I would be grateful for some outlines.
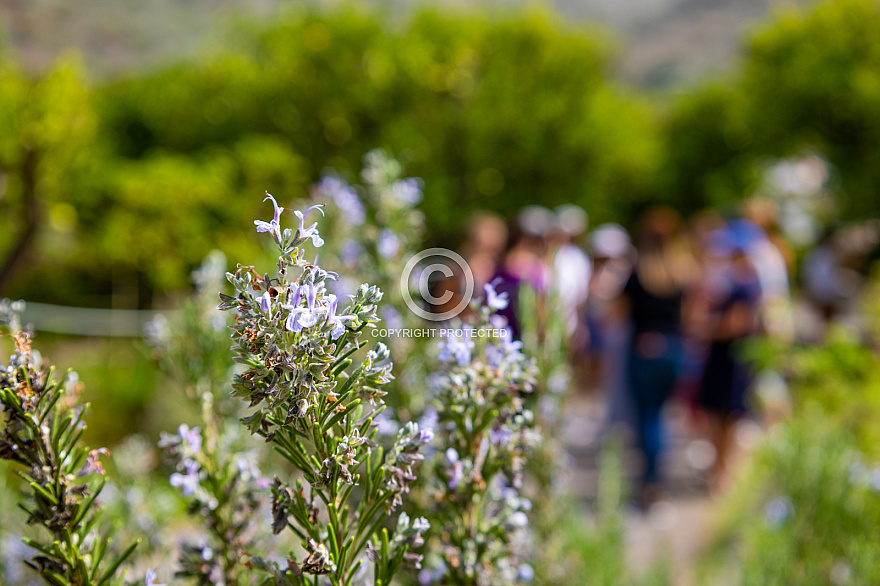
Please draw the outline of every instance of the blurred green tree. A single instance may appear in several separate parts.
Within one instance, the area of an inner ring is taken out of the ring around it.
[[[874,163],[880,158],[880,50],[880,4],[875,0],[830,0],[809,8],[787,7],[756,29],[748,38],[742,68],[735,77],[709,83],[690,94],[685,94],[671,109],[664,127],[665,155],[661,185],[677,205],[700,206],[730,203],[748,194],[758,182],[757,169],[762,160],[815,151],[826,157],[837,172],[840,214],[844,218],[874,217],[880,208],[880,167]]]
[[[66,173],[82,163],[81,150],[91,139],[94,133],[95,122],[87,90],[80,79],[78,63],[71,57],[64,57],[56,64],[55,68],[39,80],[31,80],[12,63],[4,60],[0,65],[0,186],[0,291],[5,291],[29,260],[33,261],[41,240],[48,235],[40,229],[48,222],[64,228],[75,220],[75,211],[62,202],[67,184]]]
[[[749,45],[749,55],[744,68],[741,91],[747,101],[754,144],[771,155],[788,154],[813,147],[825,155],[838,171],[843,195],[841,212],[848,217],[874,216],[880,208],[880,135],[880,6],[876,0],[837,0],[818,4],[807,12],[786,10],[752,36]]]
[[[69,60],[39,81],[31,81],[4,64],[0,92],[0,162],[5,186],[0,247],[6,258],[17,258],[21,240],[32,253],[28,271],[0,279],[5,294],[76,304],[105,304],[112,293],[120,305],[150,305],[153,296],[187,287],[187,276],[217,241],[224,250],[256,250],[256,240],[245,235],[224,241],[225,225],[242,216],[255,217],[265,188],[285,202],[307,197],[309,185],[329,166],[353,182],[364,153],[383,146],[406,164],[406,174],[424,178],[427,243],[453,244],[473,210],[490,209],[509,216],[528,203],[581,203],[596,221],[629,221],[647,203],[663,202],[689,212],[708,206],[730,206],[755,190],[763,161],[812,149],[827,157],[839,175],[843,217],[865,217],[877,211],[880,170],[873,162],[880,154],[880,36],[880,11],[876,0],[835,0],[806,10],[782,12],[751,35],[739,74],[654,103],[615,84],[610,77],[611,41],[599,30],[566,22],[544,9],[493,11],[419,8],[403,18],[360,3],[329,6],[284,4],[270,20],[240,21],[224,42],[197,59],[91,89],[84,86]],[[47,203],[28,216],[28,184],[45,193]],[[44,287],[49,275],[69,282],[63,290]]]
[[[111,293],[117,305],[150,306],[153,295],[186,287],[186,275],[218,241],[223,249],[254,250],[254,240],[241,235],[233,242],[219,235],[233,218],[255,217],[263,190],[269,189],[284,202],[307,197],[309,185],[329,166],[353,181],[363,155],[379,145],[400,156],[410,174],[425,179],[424,210],[430,239],[447,243],[459,233],[471,212],[485,207],[508,215],[535,201],[551,205],[577,201],[598,218],[617,218],[628,213],[627,204],[648,192],[661,154],[649,105],[608,82],[609,40],[597,30],[568,24],[545,10],[497,12],[420,9],[403,20],[361,4],[345,4],[334,8],[286,4],[272,21],[240,21],[229,42],[194,61],[171,66],[149,75],[114,82],[89,92],[80,86],[76,99],[49,93],[43,110],[67,122],[73,110],[88,112],[91,135],[80,143],[61,141],[80,162],[77,168],[47,162],[46,168],[63,184],[52,190],[59,217],[36,246],[39,254],[13,293],[61,303],[104,304]],[[42,286],[50,273],[73,281],[61,295]],[[19,146],[26,131],[12,127],[8,142]],[[10,86],[1,99],[29,102]]]
[[[103,124],[123,155],[138,160],[158,151],[192,154],[231,145],[250,135],[270,136],[301,157],[303,174],[281,197],[299,197],[326,165],[350,174],[359,167],[362,154],[377,146],[388,147],[408,164],[407,172],[425,179],[424,211],[434,237],[455,234],[472,209],[484,207],[508,214],[536,200],[552,205],[576,201],[602,218],[618,217],[629,198],[647,192],[661,152],[647,103],[622,91],[608,81],[609,41],[597,30],[569,25],[546,11],[498,13],[420,9],[402,23],[364,6],[350,4],[340,8],[287,7],[271,25],[241,25],[236,41],[201,61],[168,69],[156,75],[115,84],[102,91]]]

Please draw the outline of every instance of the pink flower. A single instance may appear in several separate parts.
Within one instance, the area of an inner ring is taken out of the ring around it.
[[[76,475],[79,477],[95,474],[105,475],[107,473],[98,459],[100,455],[109,455],[110,453],[107,448],[98,448],[90,451],[85,464]]]

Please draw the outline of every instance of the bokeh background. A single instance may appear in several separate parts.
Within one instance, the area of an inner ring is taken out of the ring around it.
[[[556,2],[277,2],[270,0],[0,0],[0,297],[27,299],[45,327],[38,342],[60,367],[76,367],[95,406],[90,434],[94,444],[112,444],[136,430],[151,438],[176,425],[175,402],[140,336],[151,310],[173,309],[194,290],[190,275],[215,248],[233,263],[266,254],[250,225],[265,214],[264,190],[287,202],[305,199],[327,168],[356,183],[365,153],[383,147],[403,164],[406,175],[423,179],[424,244],[458,248],[474,213],[487,210],[509,219],[525,206],[575,203],[588,212],[591,226],[612,221],[629,227],[645,209],[662,203],[688,217],[704,209],[730,215],[747,199],[760,195],[776,202],[798,266],[823,236],[842,227],[868,230],[852,269],[866,285],[841,332],[805,344],[768,342],[753,349],[754,360],[796,385],[795,420],[759,459],[748,495],[762,496],[743,546],[757,561],[743,582],[773,574],[805,584],[847,583],[851,576],[869,576],[877,534],[869,535],[876,510],[841,489],[824,500],[810,500],[813,487],[834,485],[855,467],[854,449],[879,490],[877,421],[864,421],[880,403],[874,336],[877,297],[871,277],[880,197],[880,7],[876,0],[773,2],[762,0],[560,0]],[[698,496],[611,530],[610,540],[630,535],[626,554],[649,565],[667,535],[713,512],[744,509]],[[675,548],[671,583],[688,583],[704,565],[717,566],[726,546],[701,534]],[[619,552],[592,534],[571,547],[600,565]],[[791,533],[774,533],[776,520],[804,509]],[[114,323],[103,323],[105,313],[54,312],[58,307],[116,310]],[[616,567],[607,583],[622,583],[627,568]],[[732,515],[720,525],[730,528],[743,518]],[[817,544],[823,524],[835,527]]]
[[[876,211],[880,173],[875,164],[880,134],[876,113],[880,95],[876,4],[866,1],[831,2],[804,8],[720,2],[528,5],[295,4],[207,2],[5,2],[1,5],[4,35],[0,164],[3,174],[2,293],[67,305],[106,307],[116,295],[119,307],[150,308],[157,298],[189,287],[188,274],[213,247],[229,252],[253,245],[253,236],[228,228],[256,215],[264,189],[289,201],[303,196],[327,166],[344,175],[356,175],[365,152],[383,146],[404,162],[408,174],[424,179],[429,241],[455,242],[475,208],[510,214],[530,203],[582,205],[593,222],[629,222],[648,204],[667,203],[683,211],[729,206],[761,189],[767,166],[777,159],[815,153],[829,161],[836,220],[864,218]],[[34,232],[19,261],[20,240]],[[28,212],[31,193],[37,202],[35,219]]]

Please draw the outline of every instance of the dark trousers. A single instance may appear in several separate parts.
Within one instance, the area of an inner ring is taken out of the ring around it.
[[[635,345],[631,345],[629,354],[628,367],[629,387],[635,409],[639,447],[646,460],[643,478],[645,484],[655,483],[658,479],[658,460],[663,447],[664,430],[662,428],[661,414],[663,406],[674,390],[683,360],[683,345],[680,337],[672,335],[663,335],[664,343],[660,352],[647,357],[640,354]]]

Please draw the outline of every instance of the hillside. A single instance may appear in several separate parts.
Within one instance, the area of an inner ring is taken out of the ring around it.
[[[206,32],[237,8],[264,14],[279,2],[275,0],[119,0],[0,0],[0,16],[4,40],[28,67],[40,68],[49,63],[66,47],[76,47],[83,53],[91,71],[101,76],[144,67],[191,53],[205,40]],[[620,42],[619,72],[626,79],[642,86],[670,87],[706,74],[726,70],[734,61],[744,32],[750,24],[766,15],[781,3],[776,0],[553,0],[552,5],[568,18],[592,20],[605,25],[617,32]],[[509,4],[520,0],[485,0],[492,4]],[[410,0],[399,0],[396,4],[406,8]],[[805,2],[792,0],[787,5]]]

